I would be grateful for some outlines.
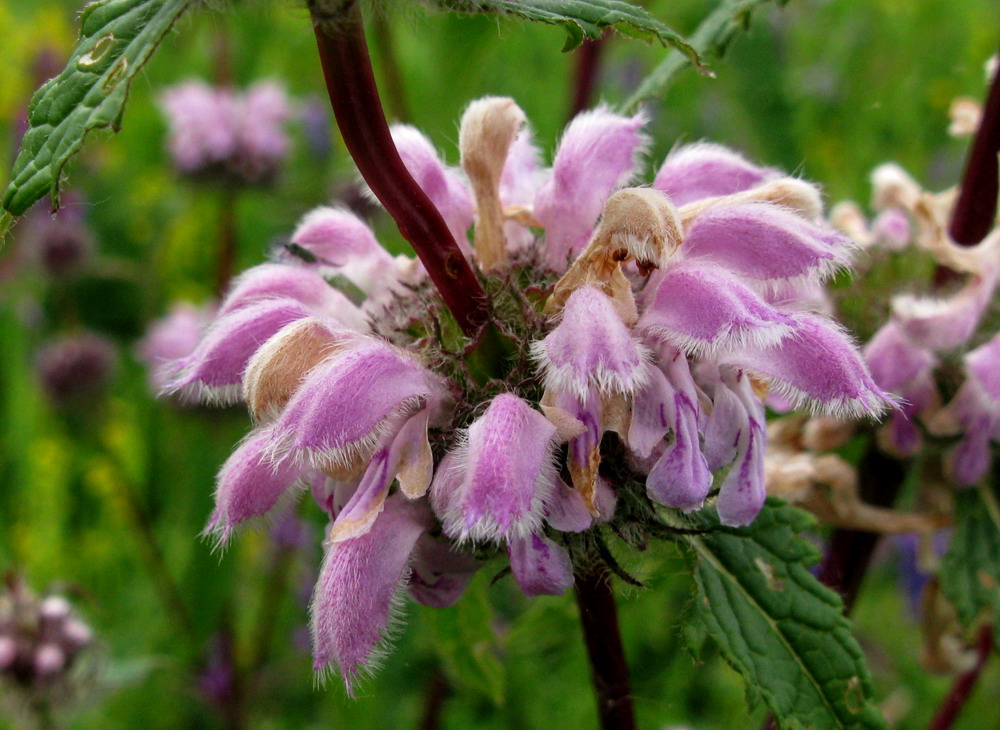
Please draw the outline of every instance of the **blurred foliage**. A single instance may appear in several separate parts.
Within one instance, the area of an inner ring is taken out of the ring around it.
[[[248,533],[221,557],[197,537],[210,511],[214,475],[249,424],[243,411],[188,409],[154,401],[133,349],[146,324],[179,298],[202,303],[212,297],[220,192],[183,183],[170,172],[156,95],[163,87],[189,77],[218,78],[221,48],[228,47],[235,84],[279,78],[301,104],[324,99],[307,11],[293,0],[214,3],[182,20],[135,83],[120,135],[98,132],[67,170],[67,185],[97,242],[96,253],[78,274],[55,282],[44,278],[28,252],[21,223],[0,257],[0,568],[22,571],[38,591],[55,584],[70,593],[106,648],[101,684],[63,715],[68,726],[86,728],[151,727],[357,728],[418,727],[440,670],[437,636],[464,615],[433,617],[413,608],[385,667],[350,701],[337,683],[315,689],[301,631],[308,618],[301,595],[320,556],[318,509],[302,509],[316,533],[278,593],[273,588],[274,552],[265,532]],[[784,8],[764,6],[722,59],[708,59],[716,80],[685,70],[659,103],[650,107],[651,160],[660,160],[673,145],[704,138],[737,147],[753,158],[823,182],[830,201],[867,196],[867,174],[877,163],[894,159],[932,188],[952,185],[961,169],[966,144],[946,137],[947,109],[955,95],[983,95],[983,63],[998,43],[995,0],[793,0]],[[456,162],[457,120],[466,101],[486,93],[513,95],[528,113],[543,149],[552,150],[568,114],[574,56],[561,54],[563,30],[489,18],[448,16],[405,5],[371,30],[376,70],[397,68],[399,78],[382,77],[389,113],[426,131],[450,161]],[[509,577],[479,589],[486,598],[462,609],[493,627],[497,645],[466,658],[480,674],[444,699],[441,728],[594,728],[593,700],[572,596],[525,602]],[[620,559],[649,589],[622,587],[621,616],[641,727],[758,728],[762,713],[748,715],[739,677],[709,647],[693,662],[680,628],[693,596],[688,567],[676,547],[661,545]],[[951,682],[920,669],[917,629],[888,558],[868,578],[856,612],[856,633],[871,662],[877,697],[893,706],[899,728],[923,728]],[[0,0],[0,163],[9,171],[26,103],[45,64],[55,74],[70,52],[80,3],[73,0]],[[238,269],[258,263],[307,210],[329,200],[355,177],[334,131],[329,156],[310,147],[302,125],[296,125],[293,160],[273,187],[243,193],[237,205]],[[113,337],[123,358],[106,398],[74,413],[46,402],[35,371],[36,352],[54,335],[86,328]],[[262,658],[255,682],[241,688],[241,718],[208,703],[196,679],[215,641],[228,634],[243,666]],[[617,37],[607,44],[598,92],[611,105],[625,100],[665,51]],[[957,727],[969,730],[1000,725],[995,697],[1000,688],[1000,666],[992,661]],[[135,518],[138,505],[178,587],[191,625],[168,607]],[[645,7],[678,31],[689,33],[713,6],[700,0],[650,0]],[[399,251],[405,247],[388,220],[375,218],[381,239]],[[273,613],[274,631],[259,632]]]

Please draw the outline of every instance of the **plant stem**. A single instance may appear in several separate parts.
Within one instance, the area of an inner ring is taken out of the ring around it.
[[[586,39],[576,52],[573,94],[569,117],[570,121],[578,114],[592,107],[594,93],[597,83],[601,59],[609,36],[606,32],[600,39]]]
[[[451,692],[447,679],[441,669],[437,668],[432,674],[425,692],[425,702],[423,715],[420,724],[421,730],[438,730],[441,724],[441,720],[444,704]]]
[[[601,730],[633,730],[636,726],[628,670],[621,639],[616,605],[609,572],[602,563],[577,568],[575,575],[575,592],[596,695]]]
[[[1000,151],[1000,74],[997,74],[992,83],[983,111],[979,128],[969,154],[949,230],[952,238],[962,245],[977,245],[994,226],[1000,189],[998,158]]]
[[[365,181],[396,223],[403,237],[410,242],[463,332],[471,338],[489,318],[489,303],[486,293],[452,236],[441,214],[407,171],[392,140],[375,83],[359,6],[356,2],[350,2],[333,14],[324,13],[316,0],[310,3],[320,58],[333,111],[346,146]]]
[[[846,529],[836,529],[833,534],[819,577],[821,582],[839,592],[843,598],[845,614],[850,613],[856,600],[863,579],[880,536],[866,531]],[[859,467],[859,496],[864,502],[880,507],[891,507],[900,492],[906,473],[901,462],[881,452],[873,443],[862,458]]]
[[[931,723],[928,730],[949,730],[953,725],[971,694],[986,663],[992,650],[993,642],[993,630],[991,626],[986,626],[981,629],[976,642],[976,663],[972,668],[957,677],[951,690],[945,699]]]

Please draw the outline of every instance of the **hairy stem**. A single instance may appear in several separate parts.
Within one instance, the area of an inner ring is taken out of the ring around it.
[[[1000,191],[1000,168],[997,163],[1000,152],[1000,74],[997,74],[992,83],[983,111],[978,131],[969,154],[949,230],[952,238],[961,245],[977,245],[994,226],[997,210],[998,195]]]
[[[575,591],[597,702],[601,730],[633,730],[636,726],[628,670],[620,634],[616,605],[609,572],[603,564],[577,567],[575,574]]]
[[[929,726],[929,730],[949,730],[953,725],[971,694],[987,661],[992,650],[993,640],[993,630],[991,626],[986,626],[981,629],[976,642],[976,661],[973,667],[958,677]]]
[[[407,171],[392,140],[375,82],[358,3],[349,3],[332,15],[325,14],[315,0],[310,3],[320,58],[334,114],[345,143],[363,178],[396,223],[403,237],[410,242],[463,332],[470,337],[489,319],[489,303],[485,291],[452,236],[441,214]]]
[[[593,99],[598,79],[601,60],[609,37],[606,32],[600,39],[586,39],[575,54],[575,64],[573,94],[569,117],[570,121],[578,114],[590,108],[593,103]]]

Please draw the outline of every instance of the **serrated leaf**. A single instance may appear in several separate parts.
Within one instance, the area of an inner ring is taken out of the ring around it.
[[[963,625],[972,629],[982,618],[992,618],[995,624],[1000,625],[1000,516],[996,507],[996,497],[986,486],[978,490],[958,490],[955,495],[955,527],[938,575],[942,592],[954,607]]]
[[[29,128],[24,137],[2,205],[10,214],[21,215],[33,203],[49,193],[55,206],[58,201],[58,185],[63,167],[80,148],[86,135],[93,129],[110,126],[117,130],[132,81],[176,21],[195,0],[101,0],[87,5],[81,15],[81,35],[65,69],[35,92],[29,107]]]
[[[444,609],[422,609],[422,616],[432,628],[434,648],[451,685],[485,697],[498,706],[502,704],[506,690],[504,668],[497,655],[497,638],[492,626],[492,610],[488,600],[486,582],[482,576],[477,576],[458,604]]]
[[[597,39],[601,37],[605,29],[612,28],[627,35],[649,42],[659,42],[665,46],[675,48],[697,67],[702,68],[700,56],[684,38],[640,7],[624,0],[435,0],[438,6],[454,12],[505,15],[532,21],[563,26],[568,35],[563,51],[570,51],[579,46],[585,38]]]
[[[723,0],[698,27],[688,40],[698,57],[710,55],[721,55],[737,33],[747,30],[752,13],[758,7],[774,0]],[[691,55],[674,50],[640,83],[636,91],[622,104],[622,110],[627,113],[634,112],[642,102],[656,97],[663,93],[676,76],[690,61]],[[777,0],[779,4],[783,4],[788,0]]]
[[[871,682],[862,651],[854,639],[839,596],[821,584],[807,569],[818,560],[819,552],[798,534],[814,522],[809,515],[771,498],[751,526],[737,529],[721,528],[715,515],[695,515],[687,518],[686,526],[718,531],[686,538],[696,557],[695,576],[699,591],[695,607],[725,659],[743,676],[751,704],[763,699],[782,728],[840,729],[885,728],[885,723],[871,699]]]

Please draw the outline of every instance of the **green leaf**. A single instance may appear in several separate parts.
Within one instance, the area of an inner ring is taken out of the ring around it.
[[[815,547],[797,534],[814,523],[809,515],[772,498],[750,527],[735,529],[721,527],[715,515],[699,514],[686,518],[685,526],[718,531],[686,538],[696,557],[695,575],[699,591],[694,606],[725,659],[743,676],[751,705],[763,698],[782,728],[825,730],[829,728],[886,728],[884,721],[871,699],[871,682],[861,649],[854,639],[839,596],[818,582],[808,569],[820,556]]]
[[[954,607],[963,625],[972,629],[981,619],[991,620],[1000,626],[1000,517],[995,494],[986,486],[977,490],[959,490],[955,492],[956,522],[947,553],[944,557],[938,574],[942,591]]]
[[[600,39],[605,29],[612,28],[627,35],[649,42],[659,42],[665,46],[674,48],[698,68],[702,68],[700,56],[684,38],[652,16],[644,9],[624,0],[435,0],[438,6],[455,12],[506,15],[532,21],[563,26],[568,35],[563,51],[571,51],[580,45],[585,38]]]
[[[80,149],[87,134],[93,129],[110,126],[117,131],[132,81],[178,18],[195,0],[102,0],[88,4],[81,14],[81,35],[65,69],[36,92],[29,107],[29,126],[16,159],[11,180],[2,200],[2,207],[11,214],[20,215],[33,203],[47,194],[52,197],[53,206],[57,205],[60,175],[68,160]]]
[[[689,39],[689,44],[699,58],[707,55],[721,55],[737,33],[747,29],[753,11],[760,6],[773,0],[722,0],[716,8],[699,26]],[[642,81],[637,90],[622,104],[622,110],[628,113],[635,111],[643,101],[660,96],[664,92],[678,72],[682,70],[692,58],[691,53],[674,50]],[[777,0],[782,5],[788,0]]]
[[[503,703],[506,687],[504,668],[497,655],[497,638],[492,626],[492,610],[488,600],[486,579],[480,570],[480,574],[474,581],[458,603],[446,609],[422,608],[421,615],[431,627],[434,647],[449,682],[454,686],[485,697],[498,706]]]

